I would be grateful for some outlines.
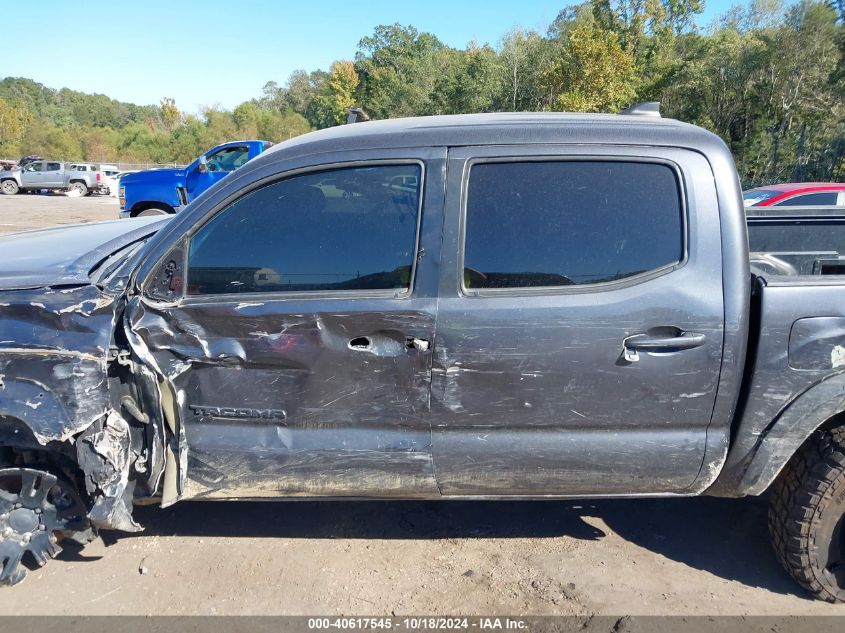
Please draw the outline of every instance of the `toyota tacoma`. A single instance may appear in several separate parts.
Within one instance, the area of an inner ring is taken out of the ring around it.
[[[192,498],[399,498],[436,499],[770,495],[770,531],[777,557],[802,586],[826,601],[845,601],[845,307],[840,246],[822,229],[818,248],[795,249],[786,244],[793,221],[755,225],[751,248],[738,173],[725,143],[704,129],[660,117],[651,105],[621,115],[485,114],[365,122],[307,134],[269,149],[204,192],[177,215],[24,233],[0,239],[0,581],[16,583],[30,566],[56,555],[62,538],[88,539],[97,530],[141,530],[132,514],[134,502],[168,505]]]

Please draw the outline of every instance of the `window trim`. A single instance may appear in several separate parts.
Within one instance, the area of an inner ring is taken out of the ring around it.
[[[178,242],[184,244],[184,271],[181,295],[172,300],[177,303],[204,303],[234,301],[248,303],[254,300],[265,301],[300,299],[410,299],[414,291],[420,255],[422,217],[427,179],[425,161],[415,159],[381,159],[346,161],[311,166],[272,175],[254,182],[225,199],[203,218],[202,222],[191,227]],[[247,293],[229,293],[198,295],[188,295],[190,248],[192,238],[207,224],[217,217],[236,201],[263,187],[303,175],[351,168],[416,165],[420,168],[419,190],[414,245],[409,283],[409,287],[399,290],[394,289],[350,290],[329,290],[275,291]],[[169,250],[152,269],[156,270],[169,255]],[[143,294],[149,297],[144,280]]]
[[[681,167],[675,162],[662,157],[593,155],[541,155],[526,155],[498,156],[469,158],[465,163],[461,183],[457,263],[457,276],[460,296],[469,298],[488,297],[567,295],[611,291],[641,284],[683,268],[689,262],[690,233],[689,206],[687,201],[686,184]],[[623,162],[656,164],[668,167],[674,174],[678,188],[681,218],[682,255],[679,261],[614,281],[563,286],[548,286],[501,288],[466,288],[464,274],[465,267],[468,190],[472,168],[478,164],[503,163],[522,163],[526,162]]]

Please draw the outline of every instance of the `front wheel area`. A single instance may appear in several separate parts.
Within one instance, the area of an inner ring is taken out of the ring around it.
[[[769,527],[775,551],[782,565],[802,586],[821,599],[830,602],[845,602],[845,427],[816,432],[811,439],[791,461],[772,488],[769,513]]]
[[[24,579],[26,572],[24,565],[40,567],[60,553],[59,539],[77,532],[84,532],[87,528],[86,507],[73,485],[62,478],[47,471],[34,468],[2,468],[0,472],[0,585],[14,585]]]
[[[7,179],[0,182],[0,193],[7,195],[16,195],[19,191],[19,187],[16,181],[11,179]]]

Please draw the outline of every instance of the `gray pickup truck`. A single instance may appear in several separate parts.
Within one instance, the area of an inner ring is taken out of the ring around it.
[[[171,219],[150,218],[33,232],[0,239],[0,556],[3,582],[16,583],[25,573],[20,561],[41,565],[58,552],[60,538],[85,539],[96,529],[141,530],[132,516],[133,501],[169,505],[187,498],[570,498],[771,494],[771,533],[778,558],[801,585],[823,600],[845,601],[845,331],[844,272],[832,263],[845,244],[825,245],[818,266],[786,261],[790,248],[766,248],[792,225],[755,227],[751,255],[741,190],[731,155],[721,139],[697,127],[641,113],[622,115],[513,114],[452,116],[361,123],[308,134],[273,147],[213,187]]]
[[[102,177],[96,165],[84,164],[74,164],[66,165],[60,161],[37,160],[28,163],[22,168],[17,170],[0,172],[0,192],[11,195],[30,190],[35,191],[43,189],[73,191],[79,195],[84,196],[100,190]]]

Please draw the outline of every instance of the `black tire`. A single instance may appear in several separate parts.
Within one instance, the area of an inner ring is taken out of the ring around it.
[[[69,190],[74,190],[79,191],[81,197],[87,196],[89,192],[87,185],[83,182],[79,181],[74,181],[69,184]]]
[[[10,195],[16,195],[19,191],[19,187],[16,181],[12,179],[7,179],[0,182],[0,190],[3,194]]]
[[[804,447],[792,459],[772,487],[768,522],[774,548],[780,562],[799,584],[819,598],[828,602],[845,602],[845,427],[815,432]]]

